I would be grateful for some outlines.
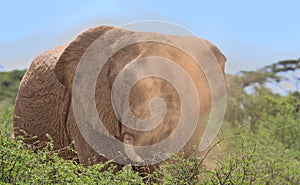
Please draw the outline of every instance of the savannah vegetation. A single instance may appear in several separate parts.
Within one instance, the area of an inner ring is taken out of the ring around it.
[[[114,166],[109,164],[97,164],[86,168],[74,161],[60,159],[54,149],[49,135],[49,141],[43,150],[35,150],[34,146],[29,146],[23,143],[21,138],[17,141],[12,139],[12,118],[13,106],[19,83],[25,71],[0,72],[0,183],[17,184],[148,184],[300,184],[300,93],[299,89],[300,77],[300,59],[281,61],[254,71],[242,71],[234,75],[227,75],[228,88],[226,113],[223,126],[216,141],[207,154],[200,158],[185,159],[180,156],[173,156],[173,163],[165,163],[152,174],[142,174],[134,171],[131,166],[126,166],[120,171],[116,171]],[[216,158],[209,154],[220,145],[221,149]],[[210,169],[206,168],[205,160],[210,161]],[[108,169],[102,170],[109,165]]]

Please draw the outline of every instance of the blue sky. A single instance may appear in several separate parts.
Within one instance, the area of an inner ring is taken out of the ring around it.
[[[275,1],[261,1],[257,0],[247,1],[218,1],[214,0],[206,1],[186,1],[153,0],[149,1],[135,0],[85,1],[81,0],[51,1],[16,1],[1,1],[0,12],[0,64],[7,70],[27,68],[34,57],[47,50],[71,41],[79,34],[88,28],[104,24],[120,25],[135,21],[146,20],[160,20],[173,22],[188,28],[199,36],[210,40],[222,50],[228,59],[226,71],[232,73],[242,70],[253,70],[278,61],[288,59],[296,59],[300,57],[300,1],[295,0]]]

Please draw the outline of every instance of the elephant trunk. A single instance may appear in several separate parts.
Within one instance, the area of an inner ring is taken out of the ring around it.
[[[134,137],[130,134],[126,134],[128,133],[124,134],[124,149],[126,154],[133,162],[142,163],[145,161],[138,155],[136,153],[134,149],[134,145],[133,147],[134,141]]]

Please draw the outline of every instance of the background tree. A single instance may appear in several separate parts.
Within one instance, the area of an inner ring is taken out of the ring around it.
[[[288,95],[293,92],[299,92],[300,72],[300,59],[296,60],[288,60],[280,61],[271,65],[262,68],[255,71],[242,71],[235,75],[227,75],[228,94],[227,101],[227,108],[226,113],[225,120],[231,122],[235,127],[238,123],[249,122],[252,132],[257,132],[258,124],[261,118],[263,110],[267,108],[270,103],[268,97],[281,98],[281,95]],[[288,82],[294,85],[286,87],[282,86],[282,82]],[[283,90],[279,95],[278,91],[274,91],[275,87],[278,87]],[[297,96],[297,93],[289,96]]]

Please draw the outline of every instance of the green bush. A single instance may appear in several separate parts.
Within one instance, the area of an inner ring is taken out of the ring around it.
[[[166,162],[159,167],[153,174],[146,175],[142,177],[129,166],[124,167],[121,171],[115,172],[113,164],[108,169],[107,167],[110,163],[102,163],[86,168],[74,161],[60,159],[54,150],[50,140],[45,149],[34,151],[32,147],[25,144],[20,140],[16,141],[11,139],[12,128],[11,117],[1,117],[0,147],[0,182],[15,184],[142,184],[146,183],[161,184],[296,184],[300,182],[299,174],[300,164],[286,148],[281,142],[272,140],[271,138],[265,138],[251,132],[248,126],[242,129],[241,134],[226,138],[221,142],[227,142],[228,146],[219,160],[214,161],[216,168],[208,172],[202,162],[202,158],[196,158],[186,159],[180,156],[174,156],[171,163]]]
[[[271,142],[270,138],[266,138],[251,132],[249,128],[244,128],[242,134],[238,135],[230,140],[230,145],[227,150],[224,151],[225,155],[216,162],[216,168],[207,175],[204,181],[210,184],[299,184],[300,180],[299,173],[300,175],[300,161],[296,160],[293,155],[290,154],[280,142]]]

